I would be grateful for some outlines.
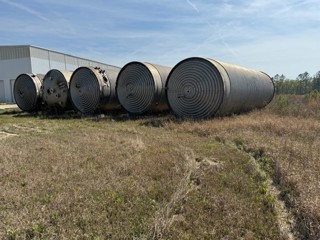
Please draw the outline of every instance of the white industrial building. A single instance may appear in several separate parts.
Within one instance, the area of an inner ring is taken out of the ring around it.
[[[57,69],[61,71],[72,71],[81,66],[88,66],[99,67],[107,71],[110,70],[119,69],[117,67],[86,59],[38,47],[27,45],[20,45],[18,46],[0,46],[0,103],[3,102],[11,103],[15,102],[13,94],[13,88],[15,79],[22,73],[46,74],[50,69]]]

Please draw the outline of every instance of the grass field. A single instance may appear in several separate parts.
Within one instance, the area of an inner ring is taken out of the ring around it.
[[[169,115],[144,117],[139,119],[131,119],[125,115],[82,118],[75,115],[52,118],[40,115],[29,115],[16,110],[0,110],[0,239],[320,239],[320,101],[318,96],[278,96],[267,108],[246,114],[201,121],[180,121]]]

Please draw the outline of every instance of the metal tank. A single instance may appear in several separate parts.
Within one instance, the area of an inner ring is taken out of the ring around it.
[[[72,103],[76,110],[84,114],[91,114],[98,110],[107,111],[116,110],[122,108],[117,98],[115,89],[116,79],[120,69],[114,69],[106,71],[100,68],[96,67],[78,67],[73,73],[70,80],[70,98]]]
[[[169,73],[172,68],[164,66],[148,63],[144,63],[135,61],[127,64],[122,68],[117,78],[116,89],[117,95],[121,105],[127,111],[132,114],[142,114],[148,112],[156,112],[168,110],[167,100],[165,94],[165,86]]]
[[[42,98],[43,102],[46,106],[51,108],[66,109],[71,108],[71,103],[69,97],[69,84],[72,73],[73,72],[62,72],[56,69],[49,70],[43,79],[42,92]]]
[[[31,112],[38,110],[41,108],[41,90],[43,75],[39,74],[38,75],[34,74],[24,73],[19,75],[16,79],[14,83],[13,91],[15,100],[19,108],[24,111]]]
[[[255,108],[261,108],[270,103],[273,98],[275,90],[274,84],[271,78],[265,73],[230,64],[206,58],[193,57],[184,60],[180,62],[173,68],[168,77],[166,87],[168,103],[175,115],[182,118],[205,118],[249,111]]]

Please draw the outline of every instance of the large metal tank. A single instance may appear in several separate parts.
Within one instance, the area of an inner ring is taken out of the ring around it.
[[[42,99],[44,103],[46,106],[51,108],[66,109],[71,107],[71,103],[69,97],[69,84],[72,73],[73,72],[62,72],[56,69],[49,70],[43,79],[42,92]]]
[[[70,80],[70,95],[71,101],[76,110],[84,114],[92,114],[97,110],[108,111],[122,108],[117,98],[115,89],[116,79],[120,69],[116,69],[105,71],[100,68],[96,67],[78,67],[73,73]]]
[[[132,114],[141,114],[152,111],[152,112],[169,110],[165,94],[165,85],[171,68],[169,67],[148,63],[137,62],[135,61],[127,64],[122,68],[118,76],[116,86],[116,90],[119,101],[123,108]]]
[[[31,112],[35,111],[40,109],[41,105],[41,90],[43,75],[39,74],[38,75],[34,74],[24,73],[19,75],[16,79],[14,83],[13,91],[15,100],[19,108],[24,111]]]
[[[192,57],[184,60],[178,63],[172,70],[169,75],[166,87],[167,91],[167,97],[169,105],[176,116],[183,118],[205,118],[243,112],[251,110],[255,108],[261,108],[267,105],[273,98],[275,90],[272,79],[265,73],[226,63],[210,59],[196,57]]]

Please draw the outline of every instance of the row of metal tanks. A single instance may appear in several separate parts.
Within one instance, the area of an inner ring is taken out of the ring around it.
[[[55,69],[51,70],[44,75],[40,75],[24,73],[18,76],[14,85],[14,96],[17,104],[22,111],[32,112],[50,108],[62,111],[72,109],[83,114],[92,114],[96,112],[109,112],[120,109],[124,109],[129,113],[135,115],[141,115],[154,112],[170,111],[179,118],[207,118],[249,111],[253,109],[265,107],[273,98],[275,91],[273,80],[265,73],[211,59],[195,57],[182,60],[172,68],[149,63],[137,62],[137,61],[126,64],[123,68],[111,71],[106,71],[96,67],[79,67],[73,72],[62,72]]]

